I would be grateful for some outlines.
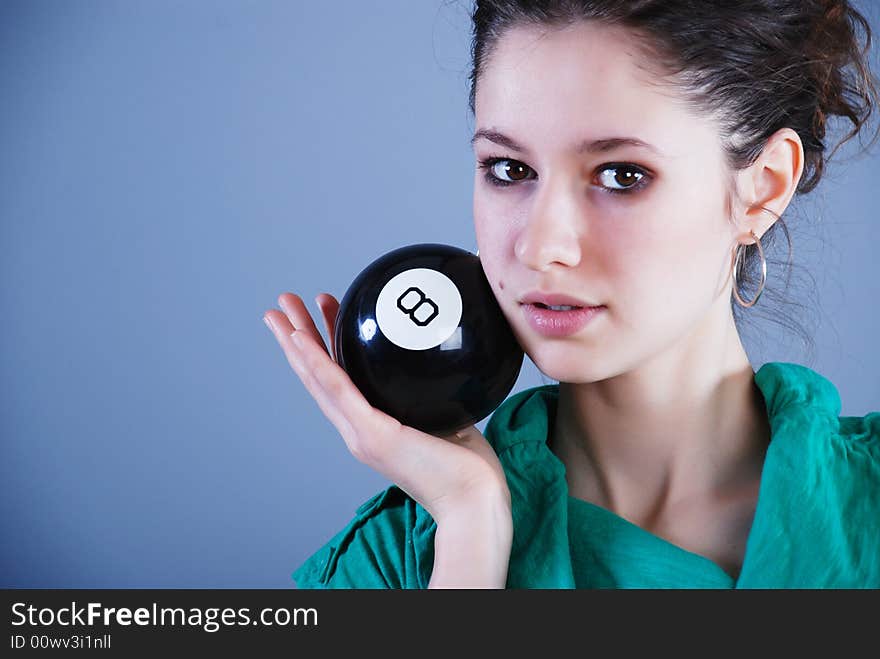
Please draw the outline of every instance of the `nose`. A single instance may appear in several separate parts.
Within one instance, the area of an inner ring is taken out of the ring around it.
[[[525,225],[517,239],[515,246],[515,252],[518,259],[529,268],[544,272],[554,263],[572,267],[577,266],[581,258],[579,240],[582,222],[580,199],[582,195],[581,187],[576,180],[560,179],[553,184],[547,183],[536,194]]]

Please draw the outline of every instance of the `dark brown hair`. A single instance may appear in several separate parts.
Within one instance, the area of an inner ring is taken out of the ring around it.
[[[732,172],[750,166],[758,157],[770,136],[784,126],[797,132],[804,147],[804,170],[796,191],[798,195],[812,191],[820,181],[828,161],[840,146],[860,132],[876,107],[879,84],[867,60],[872,38],[869,22],[846,0],[591,0],[476,0],[473,6],[469,108],[474,115],[477,85],[499,39],[513,26],[560,28],[585,20],[626,28],[635,36],[640,50],[661,83],[671,86],[696,114],[717,117],[732,184]],[[749,300],[760,282],[760,259],[756,248],[748,246],[741,264],[737,286]],[[826,128],[830,117],[839,116],[853,125],[851,129],[826,156]],[[769,267],[774,262],[768,254],[781,225],[790,249],[785,266],[791,268],[791,238],[781,217],[760,239]],[[769,274],[762,297],[786,302],[774,291]],[[791,325],[812,348],[813,340],[798,324]],[[743,309],[731,299],[737,324],[743,320]],[[775,311],[764,316],[778,322],[785,318]],[[880,136],[878,130],[868,147]]]

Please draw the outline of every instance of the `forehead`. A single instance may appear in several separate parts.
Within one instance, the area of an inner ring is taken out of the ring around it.
[[[656,145],[667,153],[675,153],[674,145],[684,133],[694,140],[696,118],[655,74],[645,69],[645,62],[634,37],[623,29],[583,22],[564,28],[515,27],[503,35],[481,73],[476,89],[475,110],[478,126],[496,126],[503,132],[511,131],[525,139],[548,127],[554,135],[566,134],[566,139],[611,133],[632,134]]]

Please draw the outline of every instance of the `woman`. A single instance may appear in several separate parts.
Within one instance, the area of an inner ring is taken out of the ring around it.
[[[293,574],[299,587],[544,587],[880,587],[880,414],[841,418],[839,394],[829,381],[805,366],[770,361],[754,373],[741,342],[734,311],[755,305],[767,281],[764,248],[783,224],[782,216],[794,195],[811,192],[824,172],[826,120],[834,114],[850,120],[857,135],[876,104],[877,88],[855,34],[860,24],[870,40],[869,24],[844,0],[765,0],[746,3],[600,0],[524,2],[478,0],[474,8],[470,107],[476,119],[474,217],[480,262],[518,341],[541,372],[560,382],[511,395],[494,413],[483,437],[475,427],[444,439],[422,434],[371,408],[331,356],[300,297],[286,292],[265,316],[291,365],[356,457],[396,483],[363,505],[349,524]],[[339,302],[325,293],[317,298],[330,337]],[[546,324],[563,315],[584,321],[565,336],[548,332]],[[565,304],[581,310],[546,309]]]

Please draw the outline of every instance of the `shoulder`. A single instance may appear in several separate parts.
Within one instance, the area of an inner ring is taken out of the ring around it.
[[[840,435],[848,441],[859,442],[864,442],[876,448],[880,441],[880,411],[874,411],[862,416],[843,416],[839,417],[840,427]]]
[[[328,541],[293,572],[292,577],[300,589],[363,588],[426,588],[433,562],[433,536],[435,525],[427,512],[397,486],[393,485],[372,497],[359,507],[348,524]]]
[[[880,498],[876,494],[880,486],[880,411],[854,416],[841,416],[841,401],[838,390],[830,380],[811,368],[794,363],[770,362],[762,366],[754,376],[765,400],[772,435],[767,449],[755,521],[749,541],[754,566],[760,566],[760,583],[794,587],[876,587],[880,582],[880,537],[876,532],[880,511]]]
[[[839,416],[827,434],[814,437],[807,450],[799,454],[789,453],[790,464],[802,459],[805,469],[792,469],[792,480],[785,499],[779,503],[788,507],[791,514],[798,517],[793,522],[802,526],[802,541],[795,544],[804,552],[817,554],[812,560],[818,561],[812,575],[824,575],[825,583],[846,587],[880,587],[880,536],[877,531],[880,512],[880,442],[880,412],[859,416]]]
[[[841,400],[836,386],[827,378],[811,368],[798,364],[782,362],[767,362],[755,373],[755,380],[765,399],[769,419],[775,440],[777,435],[791,440],[791,449],[810,450],[818,458],[827,457],[827,452],[854,452],[868,460],[880,459],[880,410],[857,416],[841,416]]]
[[[851,416],[841,415],[841,402],[837,388],[826,378],[810,368],[796,364],[774,362],[766,364],[756,373],[756,381],[765,396],[772,435],[767,454],[768,470],[777,484],[780,501],[809,517],[818,528],[835,528],[842,534],[862,534],[866,528],[875,528],[880,515],[880,499],[875,494],[880,486],[880,412]]]
[[[846,515],[851,525],[858,526],[861,521],[875,528],[880,515],[880,498],[876,494],[880,489],[880,411],[861,416],[842,416],[838,418],[836,432],[831,433],[825,450],[816,450],[811,453],[816,463],[813,472],[816,476],[816,490],[825,492],[829,502],[839,502],[841,515]]]
[[[840,444],[841,459],[850,462],[854,460],[856,465],[863,463],[866,468],[873,470],[875,478],[880,479],[880,412],[872,412],[862,416],[839,416],[838,421],[838,429],[833,438]],[[880,482],[875,481],[875,485],[880,485]]]

